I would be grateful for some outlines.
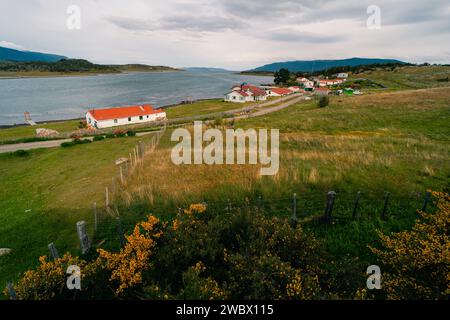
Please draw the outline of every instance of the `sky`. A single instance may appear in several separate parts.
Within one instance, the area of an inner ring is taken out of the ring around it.
[[[273,62],[297,60],[330,59],[339,59],[355,57],[392,58],[414,63],[450,63],[450,1],[446,0],[344,0],[131,0],[0,0],[0,46],[65,55],[71,58],[84,58],[96,63],[139,63],[180,67],[218,67],[233,70],[246,70]],[[78,13],[67,9],[74,5],[79,8],[80,28],[68,28],[67,22],[78,21]]]

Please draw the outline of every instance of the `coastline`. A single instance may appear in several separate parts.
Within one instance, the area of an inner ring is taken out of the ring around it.
[[[81,121],[85,119],[84,117],[76,117],[78,118],[73,118],[63,119],[36,121],[36,125],[43,124],[56,123],[60,122],[77,121]],[[14,128],[26,126],[30,125],[26,123],[16,123],[18,124],[6,125],[1,125],[0,123],[0,130]],[[174,104],[171,104],[158,107],[161,109],[165,109],[182,106],[185,105],[189,105],[182,102]],[[222,99],[222,97],[217,97],[213,98],[204,98],[195,100],[194,102],[198,102],[212,100]]]
[[[95,73],[97,72],[91,73],[87,72],[87,73],[78,72],[70,73],[61,73],[43,72],[40,74],[37,73],[33,74],[32,73],[28,74],[22,74],[18,73],[17,75],[5,75],[5,73],[0,73],[0,80],[8,80],[23,79],[46,78],[52,78],[75,77],[90,77],[94,76],[115,75],[137,74],[144,73],[162,73],[181,72],[186,70],[180,69],[176,69],[172,70],[158,70],[150,71],[152,70],[134,71],[115,72],[111,72]]]

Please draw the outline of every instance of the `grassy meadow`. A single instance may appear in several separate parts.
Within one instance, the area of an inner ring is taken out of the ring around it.
[[[76,222],[85,219],[91,229],[93,224],[93,202],[97,202],[99,208],[104,207],[105,187],[111,188],[113,176],[117,177],[118,173],[115,163],[116,158],[126,157],[139,141],[149,141],[153,135],[141,137],[132,137],[108,139],[84,145],[79,145],[68,148],[38,149],[30,151],[29,157],[19,157],[6,153],[0,155],[0,188],[1,192],[0,203],[0,247],[13,248],[12,254],[0,257],[0,287],[4,287],[7,281],[17,279],[21,272],[37,264],[37,257],[48,254],[47,245],[53,241],[60,252],[71,251],[76,253],[79,246],[76,234]]]

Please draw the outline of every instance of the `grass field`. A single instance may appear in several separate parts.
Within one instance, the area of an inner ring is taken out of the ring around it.
[[[61,252],[78,248],[75,223],[82,219],[87,220],[92,228],[92,205],[94,201],[98,202],[99,207],[104,206],[104,198],[105,186],[112,186],[112,176],[118,174],[114,162],[117,158],[125,156],[133,149],[139,140],[148,141],[152,135],[143,137],[116,138],[68,148],[41,149],[30,151],[30,157],[19,157],[8,154],[0,154],[0,188],[1,192],[0,203],[0,247],[13,248],[11,255],[0,257],[0,287],[4,287],[6,281],[16,279],[20,273],[37,263],[37,258],[48,253],[47,244],[53,241]]]
[[[442,66],[430,66],[426,67],[422,66],[410,66],[404,67],[397,68],[391,72],[379,69],[374,71],[368,71],[363,73],[352,75],[349,80],[365,78],[384,85],[389,90],[418,89],[422,88],[443,87],[447,87],[450,85],[449,81],[444,80],[450,76],[450,67]]]

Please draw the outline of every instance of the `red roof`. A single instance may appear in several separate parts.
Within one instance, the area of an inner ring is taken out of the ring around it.
[[[108,120],[115,119],[132,117],[149,115],[161,112],[160,110],[154,110],[151,105],[143,105],[141,106],[130,106],[113,108],[103,109],[94,109],[87,111],[97,120]]]
[[[316,91],[331,91],[327,88],[315,88]]]
[[[255,96],[263,96],[267,95],[265,91],[262,89],[258,87],[251,85],[244,85],[240,88],[244,91],[250,90],[249,91]]]
[[[239,93],[241,95],[246,97],[247,96],[249,95],[245,92],[241,90],[236,90],[235,92]]]
[[[292,93],[292,91],[288,89],[284,88],[274,88],[270,90],[275,93],[280,95],[284,95]]]

